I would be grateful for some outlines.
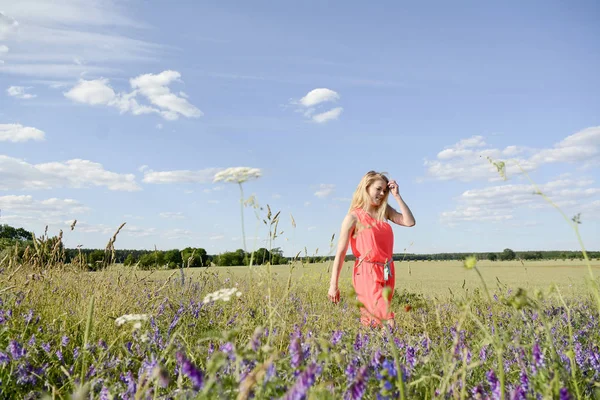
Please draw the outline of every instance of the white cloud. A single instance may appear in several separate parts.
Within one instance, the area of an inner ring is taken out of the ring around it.
[[[176,81],[180,81],[180,72],[168,70],[157,74],[144,74],[130,80],[131,87],[139,91],[143,95],[152,103],[165,111],[161,111],[167,119],[177,119],[179,114],[188,117],[199,117],[204,114],[184,98],[178,96],[170,92],[168,85]]]
[[[184,229],[176,228],[164,232],[162,236],[168,239],[188,239],[195,234],[192,231]]]
[[[21,142],[30,140],[41,141],[45,139],[45,133],[37,128],[29,127],[22,126],[21,124],[0,124],[0,141]]]
[[[225,238],[225,236],[223,235],[214,235],[209,237],[209,240],[221,240]]]
[[[67,199],[51,198],[43,200],[36,200],[30,195],[9,195],[5,196],[0,196],[0,209],[4,212],[12,213],[23,212],[29,213],[34,212],[48,214],[55,216],[64,216],[70,214],[81,214],[89,211],[89,208],[75,200],[71,199]]]
[[[280,194],[276,193],[275,192],[272,196],[273,199],[280,199],[282,196]]]
[[[331,110],[312,116],[312,120],[317,123],[324,123],[333,120],[337,120],[341,114],[343,110],[343,108],[342,107],[338,107]]]
[[[74,159],[63,162],[55,162],[36,164],[31,164],[20,159],[0,155],[0,169],[3,177],[0,181],[0,190],[46,189],[66,187],[79,188],[94,186],[104,186],[111,190],[130,191],[140,190],[133,174],[121,174],[105,170],[101,164],[86,160]]]
[[[319,190],[318,190],[313,194],[316,196],[322,198],[327,197],[332,194],[335,188],[335,184],[320,184],[319,186]]]
[[[108,79],[103,78],[94,80],[80,80],[78,84],[63,95],[76,102],[92,105],[103,105],[118,108],[122,114],[128,112],[137,115],[155,113],[168,120],[177,120],[179,116],[192,117],[199,117],[204,114],[185,99],[170,92],[168,85],[175,81],[179,81],[180,75],[177,71],[164,71],[159,74],[144,74],[130,80],[130,84],[133,90],[131,93],[116,93],[113,88],[109,86]],[[138,94],[142,95],[158,108],[146,105],[140,105],[136,98]]]
[[[124,62],[132,62],[152,60],[156,59],[162,47],[158,45],[129,37],[132,27],[143,26],[124,14],[122,7],[116,7],[113,0],[96,0],[91,2],[78,0],[59,0],[50,2],[43,0],[0,0],[0,40],[11,40],[11,54],[5,58],[6,64],[0,65],[0,72],[43,77],[76,77],[83,73],[102,73],[122,68]],[[110,63],[118,68],[110,68]]]
[[[86,233],[99,233],[103,235],[109,235],[115,232],[118,227],[110,227],[103,224],[90,224],[84,221],[77,220],[74,230],[79,232]],[[64,221],[64,225],[68,227],[72,225],[74,220],[70,220]]]
[[[156,228],[142,228],[137,226],[131,225],[125,225],[123,229],[124,233],[130,236],[137,237],[145,237],[154,235],[157,233]]]
[[[312,90],[300,99],[300,104],[306,107],[312,107],[318,104],[325,102],[333,102],[338,101],[340,97],[338,93],[330,89],[326,88],[318,88]]]
[[[497,222],[516,218],[515,213],[519,211],[527,211],[533,215],[537,209],[547,208],[551,207],[543,197],[535,193],[534,186],[526,184],[511,184],[507,185],[493,186],[478,189],[468,190],[462,193],[458,200],[458,204],[455,210],[441,213],[441,221],[451,225],[466,221],[492,221]],[[583,179],[577,180],[561,179],[538,185],[539,190],[558,206],[570,212],[576,213],[586,208],[587,199],[600,195],[600,188],[589,187],[594,181]]]
[[[183,213],[181,212],[162,212],[158,214],[161,218],[172,219],[183,219],[184,217]]]
[[[157,184],[180,183],[211,183],[216,173],[222,170],[221,168],[206,168],[208,169],[194,171],[188,170],[160,171],[151,171],[153,170],[144,171],[144,175],[143,182]]]
[[[495,161],[504,161],[506,165],[506,172],[508,177],[522,173],[518,165],[526,171],[532,171],[545,164],[554,163],[578,163],[584,167],[600,165],[600,127],[590,127],[567,137],[550,148],[535,149],[512,145],[499,149],[488,146],[481,136],[475,136],[461,141],[439,152],[435,160],[425,160],[424,164],[429,177],[436,180],[453,180],[468,181],[481,180],[496,181],[501,179],[496,168],[488,161],[488,156]]]
[[[19,24],[14,18],[1,12],[0,13],[0,40],[6,40],[9,36],[13,34],[17,31]]]
[[[7,94],[10,96],[15,97],[21,99],[31,99],[37,97],[37,95],[26,93],[27,88],[19,86],[10,86],[7,90]]]
[[[340,95],[336,92],[327,88],[318,88],[312,90],[299,100],[291,100],[291,104],[297,105],[300,107],[295,111],[302,113],[304,117],[316,123],[323,123],[338,119],[344,108],[338,107],[326,111],[318,110],[325,103],[336,102],[340,99]]]
[[[1,57],[5,54],[8,53],[9,49],[8,46],[4,45],[0,45],[0,57]],[[4,64],[4,61],[1,59],[0,60],[0,64]]]

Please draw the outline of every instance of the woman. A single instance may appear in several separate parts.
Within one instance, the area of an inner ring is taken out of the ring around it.
[[[349,244],[356,259],[353,270],[353,284],[358,300],[361,304],[361,323],[370,326],[380,326],[382,320],[386,320],[394,328],[394,314],[389,308],[395,285],[395,270],[392,257],[394,238],[392,228],[387,220],[402,226],[411,227],[415,225],[414,216],[400,195],[396,180],[390,180],[382,173],[369,171],[362,179],[354,193],[348,213],[343,220],[336,255],[334,260],[328,296],[332,302],[338,303],[340,299],[338,285],[339,277]],[[390,191],[399,204],[400,212],[388,205],[387,200]]]

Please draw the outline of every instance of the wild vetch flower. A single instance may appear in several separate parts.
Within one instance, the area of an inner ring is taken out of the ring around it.
[[[298,369],[298,368],[302,362],[303,356],[301,345],[301,341],[300,337],[295,335],[292,338],[290,342],[289,349],[290,354],[291,358],[290,364],[294,369]]]
[[[472,389],[473,398],[479,400],[486,398],[484,397],[485,393],[482,385],[481,384],[476,386]]]
[[[316,375],[319,374],[321,369],[319,365],[313,362],[307,366],[305,370],[299,375],[295,383],[288,391],[283,398],[285,400],[301,400],[305,399],[308,391],[313,384],[316,380]]]
[[[50,353],[51,349],[51,347],[50,343],[43,343],[41,346],[43,350],[47,353]]]
[[[344,394],[344,400],[355,400],[362,399],[366,389],[367,373],[368,373],[367,366],[361,366],[356,375],[355,379]]]
[[[543,353],[541,351],[538,343],[536,342],[533,347],[532,353],[533,357],[534,364],[533,365],[533,372],[535,373],[538,367],[543,367],[544,365]]]
[[[259,327],[256,327],[252,337],[250,341],[249,346],[252,350],[256,352],[259,349],[260,345],[260,340],[262,335],[264,331],[262,327],[258,326]]]
[[[100,400],[107,400],[111,399],[110,393],[107,387],[106,386],[102,386],[99,397]]]
[[[2,352],[0,352],[0,365],[4,365],[9,363],[10,361],[10,360],[7,354]]]
[[[62,347],[66,347],[67,346],[69,342],[69,338],[67,336],[63,336],[61,340],[61,345]]]
[[[29,346],[31,347],[35,346],[36,341],[35,334],[32,334],[32,335],[28,343]]]
[[[9,344],[8,348],[13,360],[18,360],[23,357],[24,357],[26,352],[23,348],[17,341],[13,340],[11,340]]]
[[[349,364],[347,366],[345,370],[345,373],[349,382],[353,381],[355,377],[357,372],[358,358],[353,358]]]
[[[499,382],[494,371],[493,370],[489,370],[486,374],[486,376],[492,392],[492,399],[497,400],[501,399],[500,398],[500,394],[501,390]]]
[[[569,393],[568,389],[564,387],[562,388],[561,388],[559,392],[560,400],[572,400],[572,396]]]
[[[331,340],[331,344],[334,345],[335,345],[340,342],[341,339],[343,335],[343,333],[341,330],[337,330],[333,332]]]
[[[178,352],[176,356],[178,361],[180,364],[182,373],[188,377],[192,383],[195,390],[199,390],[203,387],[204,381],[204,376],[202,372],[198,369],[195,366],[190,360],[186,358],[182,352]]]
[[[133,376],[131,371],[129,371],[125,374],[121,373],[120,377],[122,382],[123,382],[127,385],[127,389],[125,393],[122,394],[123,397],[129,398],[129,396],[134,396],[137,390],[137,387],[136,382]]]
[[[233,295],[240,297],[242,293],[236,288],[225,288],[209,294],[204,297],[203,303],[209,303],[215,301],[215,302],[220,300],[226,302],[230,301]]]
[[[414,367],[416,364],[417,363],[415,355],[415,349],[411,346],[407,346],[406,351],[406,360],[408,364],[412,367]]]
[[[393,359],[385,359],[382,364],[382,368],[378,370],[376,376],[380,383],[380,390],[377,394],[377,400],[383,400],[394,399],[398,397],[398,394],[395,390],[395,386],[394,381],[397,376],[397,372],[395,364]]]
[[[26,324],[29,324],[31,321],[33,317],[33,311],[31,308],[27,314],[24,314],[24,319]]]
[[[144,321],[148,319],[148,315],[144,314],[126,314],[115,319],[115,323],[117,326],[121,326],[127,322],[131,322]]]

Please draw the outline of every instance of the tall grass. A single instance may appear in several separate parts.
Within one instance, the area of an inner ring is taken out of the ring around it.
[[[203,268],[183,281],[175,276],[177,270],[166,277],[110,266],[99,272],[87,273],[81,264],[64,264],[60,246],[43,237],[36,240],[24,259],[9,256],[0,267],[0,389],[2,398],[45,398],[140,399],[193,398],[227,399],[268,398],[380,399],[405,398],[465,399],[594,398],[600,396],[600,330],[597,280],[592,276],[588,292],[576,297],[564,297],[557,286],[529,292],[521,288],[488,287],[476,259],[468,259],[464,266],[481,276],[481,290],[456,292],[446,296],[421,294],[398,290],[389,306],[397,313],[395,328],[367,328],[362,325],[350,282],[342,281],[343,300],[336,306],[326,300],[326,263],[320,272],[310,272],[299,253],[283,275],[270,266],[250,265],[243,273],[227,276],[217,268]],[[279,237],[279,214],[269,210],[265,220],[271,244]],[[107,245],[107,252],[113,250],[118,231]]]

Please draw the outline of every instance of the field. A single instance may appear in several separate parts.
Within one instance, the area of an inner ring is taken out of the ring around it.
[[[345,263],[341,278],[342,302],[335,306],[326,300],[329,278],[328,263],[275,266],[212,268],[146,272],[115,265],[101,272],[84,272],[65,264],[39,269],[27,264],[6,266],[0,270],[0,388],[3,398],[157,399],[184,398],[388,399],[397,398],[598,398],[600,387],[600,335],[598,287],[588,276],[600,274],[600,262],[559,261],[533,262],[478,262],[475,268],[467,269],[463,262],[396,262],[396,292],[390,307],[396,312],[396,328],[361,328],[350,279],[352,263]]]

